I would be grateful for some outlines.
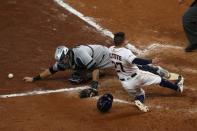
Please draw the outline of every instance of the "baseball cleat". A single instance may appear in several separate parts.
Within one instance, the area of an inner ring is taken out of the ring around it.
[[[138,108],[140,110],[144,112],[148,112],[149,110],[149,108],[138,100],[135,100],[134,103]]]
[[[176,84],[179,88],[176,90],[181,93],[183,92],[184,85],[183,87],[184,80],[183,76],[179,75],[178,79],[176,83]]]

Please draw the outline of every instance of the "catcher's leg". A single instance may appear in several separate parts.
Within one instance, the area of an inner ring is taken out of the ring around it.
[[[88,81],[92,79],[92,71],[90,71],[83,69],[79,69],[81,70],[76,70],[69,79],[70,82],[74,84],[79,84],[83,82]],[[104,71],[103,70],[99,70],[99,77],[101,77],[105,75]]]
[[[92,72],[88,72],[88,71],[84,69],[79,69],[81,70],[76,70],[71,76],[68,80],[72,83],[77,84],[79,84],[85,81],[91,80],[92,78]]]

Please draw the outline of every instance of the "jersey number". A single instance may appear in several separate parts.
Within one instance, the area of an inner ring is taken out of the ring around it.
[[[118,62],[112,62],[115,66],[117,72],[125,72],[123,67],[122,63]]]

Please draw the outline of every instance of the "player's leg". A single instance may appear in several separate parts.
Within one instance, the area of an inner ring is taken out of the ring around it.
[[[137,65],[140,70],[147,71],[157,75],[159,75],[158,71],[157,73],[158,69],[157,67],[152,67],[148,65]]]
[[[159,76],[149,72],[139,70],[141,71],[139,71],[140,75],[140,80],[143,81],[143,86],[151,85],[154,84],[158,84],[163,87],[171,89],[176,91],[181,92],[183,91],[183,84],[184,80],[182,76],[180,76],[178,80],[174,83],[171,82],[167,80],[162,78]]]
[[[160,76],[161,77],[167,79],[171,81],[175,81],[178,80],[179,74],[170,72],[167,70],[159,66],[151,65],[138,65],[138,67],[140,70],[147,71]]]
[[[145,91],[139,87],[140,83],[140,81],[138,81],[137,75],[136,77],[130,79],[125,81],[121,81],[121,83],[123,87],[132,98],[134,98],[134,103],[138,109],[144,112],[145,112],[149,111],[148,107],[144,104],[145,96]]]
[[[72,83],[77,84],[79,84],[85,81],[92,79],[92,72],[88,72],[87,70],[83,69],[78,69],[80,70],[75,70],[74,72],[68,80]]]
[[[149,65],[138,65],[138,67],[140,70],[147,71],[160,76],[163,78],[164,78],[168,79],[170,75],[170,73],[166,70],[159,66]]]

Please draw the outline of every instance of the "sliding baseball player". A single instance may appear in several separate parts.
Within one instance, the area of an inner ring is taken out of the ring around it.
[[[114,39],[114,44],[116,45],[109,48],[110,56],[111,60],[114,65],[120,81],[124,89],[132,96],[134,96],[135,101],[134,102],[137,107],[141,110],[145,112],[149,110],[147,106],[144,103],[145,95],[145,91],[141,87],[146,86],[154,84],[160,85],[162,87],[171,89],[181,93],[183,92],[183,85],[184,79],[181,75],[175,83],[173,83],[163,78],[158,75],[151,73],[147,71],[140,70],[137,65],[157,64],[157,59],[149,60],[144,59],[136,57],[129,49],[125,48],[125,35],[123,32],[119,32],[115,34]]]

